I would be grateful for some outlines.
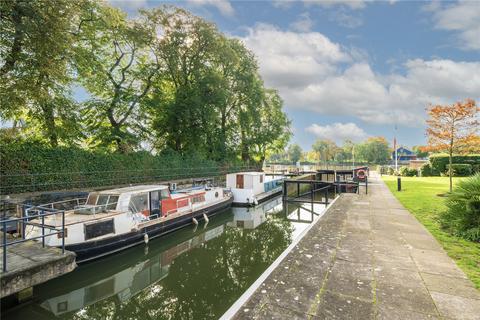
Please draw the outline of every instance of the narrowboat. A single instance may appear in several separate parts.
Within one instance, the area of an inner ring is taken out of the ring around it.
[[[233,203],[234,205],[243,206],[254,206],[271,198],[281,193],[282,191],[282,185],[284,178],[283,176],[275,176],[267,175],[263,172],[241,172],[235,173],[227,174],[226,181],[226,186],[232,193],[234,198]]]
[[[231,206],[233,199],[231,192],[219,187],[204,186],[181,190],[171,190],[167,185],[140,185],[88,193],[86,200],[75,199],[36,206],[26,210],[26,216],[33,216],[25,228],[25,238],[31,238],[42,236],[42,231],[47,235],[52,232],[57,234],[45,238],[45,245],[57,247],[62,246],[62,236],[58,232],[62,227],[62,211],[64,211],[65,243],[65,249],[76,253],[78,263],[98,258],[143,243],[148,243],[149,239],[163,235],[193,223],[203,220]],[[42,212],[53,212],[59,213],[43,217],[43,224],[39,217],[35,218],[35,214]]]

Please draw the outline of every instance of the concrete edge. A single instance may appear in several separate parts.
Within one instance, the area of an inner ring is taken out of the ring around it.
[[[274,261],[257,279],[232,305],[219,319],[222,320],[227,320],[233,318],[244,304],[247,302],[254,293],[268,277],[297,245],[303,238],[321,219],[332,207],[339,198],[343,196],[340,194],[327,206],[320,216],[303,231]]]

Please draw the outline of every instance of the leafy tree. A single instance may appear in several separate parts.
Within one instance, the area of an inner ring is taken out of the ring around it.
[[[288,155],[291,162],[296,163],[301,159],[302,155],[302,148],[297,144],[291,144],[288,149]]]
[[[390,157],[390,151],[388,141],[383,137],[371,137],[364,142],[358,145],[355,149],[355,153],[359,159],[370,163],[381,164],[386,163]]]
[[[87,4],[86,0],[75,1],[63,0],[40,0],[36,1],[18,0],[0,1],[0,27],[2,35],[0,42],[0,52],[2,56],[0,68],[0,85],[2,89],[0,95],[0,100],[2,107],[0,114],[2,118],[12,120],[15,126],[20,125],[27,136],[39,136],[48,140],[51,146],[57,146],[60,140],[68,143],[74,141],[79,135],[77,124],[77,107],[71,97],[70,87],[73,77],[71,65],[74,43],[76,38],[75,33],[80,25],[79,14]]]
[[[463,102],[457,102],[451,105],[433,105],[427,108],[428,117],[426,134],[428,138],[428,146],[424,150],[433,151],[447,152],[449,156],[449,168],[452,168],[452,157],[454,153],[461,153],[469,150],[471,142],[478,141],[478,115],[479,109],[474,100],[468,99]],[[452,191],[452,170],[449,170],[450,193]]]
[[[318,153],[319,157],[320,160],[327,161],[334,160],[337,153],[338,153],[339,149],[337,145],[333,141],[329,140],[323,140],[319,139],[313,144],[312,148],[314,151]]]
[[[219,99],[215,90],[218,80],[211,71],[212,57],[219,35],[214,25],[181,9],[170,7],[162,7],[145,13],[149,20],[153,22],[157,30],[162,30],[162,37],[154,53],[157,58],[165,67],[163,81],[156,83],[149,105],[154,116],[153,121],[153,129],[163,146],[182,153],[197,150],[205,151],[212,146],[212,133],[215,124],[213,104]]]
[[[195,151],[217,160],[238,154],[245,161],[256,160],[263,161],[269,151],[280,150],[285,146],[289,136],[289,122],[282,110],[283,103],[275,91],[265,89],[258,73],[258,67],[253,55],[239,40],[228,39],[217,30],[215,26],[183,10],[169,7],[164,7],[148,13],[148,17],[157,24],[157,29],[163,30],[163,37],[155,53],[165,66],[165,74],[163,81],[155,83],[149,103],[150,113],[154,114],[153,124],[157,147],[171,149],[182,153]]]
[[[283,102],[276,90],[270,89],[263,89],[262,96],[262,101],[260,105],[250,103],[250,108],[246,109],[240,119],[242,136],[241,150],[242,154],[242,160],[246,161],[250,161],[252,156],[256,157],[260,162],[264,161],[269,151],[274,152],[284,149],[291,135],[289,128],[290,122],[286,115],[282,110]],[[247,154],[244,153],[247,149]]]
[[[414,146],[413,145],[412,150],[419,158],[424,158],[428,157],[429,153],[428,151],[424,151],[426,147],[424,146]]]
[[[355,145],[351,140],[345,140],[342,146],[339,150],[337,156],[337,160],[342,161],[349,161],[353,159],[353,156]]]
[[[117,9],[103,4],[98,5],[84,14],[84,22],[79,35],[79,41],[76,47],[76,65],[80,83],[90,92],[91,98],[84,104],[83,115],[90,134],[88,143],[114,149],[124,153],[139,145],[140,139],[146,131],[145,124],[149,121],[140,107],[160,73],[161,65],[153,53],[158,44],[155,27],[145,17],[132,21],[127,20],[126,14]]]

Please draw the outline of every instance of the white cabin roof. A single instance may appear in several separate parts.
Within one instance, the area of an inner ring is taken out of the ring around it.
[[[262,172],[239,172],[235,173],[228,174],[230,175],[249,175],[254,176],[263,175],[266,173]]]
[[[107,190],[103,190],[98,192],[100,194],[116,194],[133,193],[148,192],[158,190],[163,190],[168,188],[168,186],[164,185],[139,185],[137,186],[132,186],[126,187]]]

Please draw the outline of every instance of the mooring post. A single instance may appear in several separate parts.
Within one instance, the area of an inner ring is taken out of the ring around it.
[[[311,183],[311,201],[313,204],[314,200],[314,187],[315,187],[313,183],[311,181],[310,185]]]
[[[283,193],[282,197],[284,201],[287,199],[287,180],[286,180],[284,181],[283,182]]]
[[[368,194],[368,176],[365,177],[366,189],[366,194]]]
[[[25,223],[25,219],[22,219],[20,222],[22,226],[21,231],[22,229],[22,239],[25,239],[25,231],[26,227]],[[26,210],[25,205],[21,205],[22,218],[25,218],[26,216]]]
[[[42,247],[45,247],[45,235],[44,220],[45,216],[44,215],[44,210],[41,211],[42,219]]]
[[[62,211],[62,254],[66,253],[65,252],[65,211]]]
[[[401,178],[399,175],[397,178],[397,191],[401,191]]]
[[[327,208],[328,204],[328,194],[329,196],[328,192],[328,188],[326,188],[325,197],[325,205]]]

